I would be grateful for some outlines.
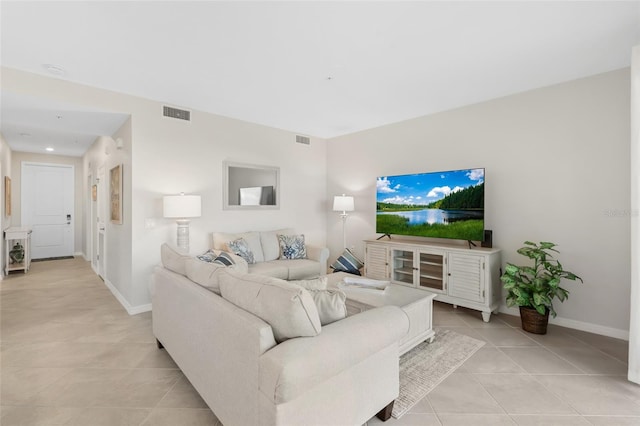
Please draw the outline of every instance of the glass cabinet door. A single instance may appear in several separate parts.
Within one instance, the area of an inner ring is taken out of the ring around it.
[[[419,280],[418,287],[428,290],[441,291],[441,292],[445,290],[445,269],[444,265],[445,259],[444,253],[439,253],[419,251],[418,254],[419,258],[418,269]]]
[[[401,284],[405,284],[413,286],[414,280],[414,251],[412,250],[392,249],[391,258],[391,277],[392,281]]]

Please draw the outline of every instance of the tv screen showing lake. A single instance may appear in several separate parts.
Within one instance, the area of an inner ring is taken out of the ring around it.
[[[484,211],[447,210],[433,209],[422,209],[424,210],[419,210],[396,212],[377,212],[377,215],[396,215],[408,219],[408,224],[413,225],[417,225],[426,223],[430,225],[437,224],[446,224],[462,220],[479,219],[483,219]]]
[[[479,241],[483,240],[484,224],[484,169],[466,169],[460,170],[406,175],[378,177],[376,185],[376,233],[460,239],[465,240]]]

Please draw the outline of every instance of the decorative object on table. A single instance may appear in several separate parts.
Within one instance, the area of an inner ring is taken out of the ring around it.
[[[5,176],[5,182],[4,180],[5,188],[5,216],[11,216],[11,178],[7,176]]]
[[[361,275],[360,270],[364,265],[364,263],[348,249],[345,248],[343,252],[330,267],[335,272],[345,272],[356,275]]]
[[[163,197],[163,216],[166,218],[175,218],[177,223],[177,244],[179,249],[185,253],[189,253],[189,228],[190,218],[201,217],[201,197],[198,195],[186,195],[182,193],[178,195],[167,195]]]
[[[518,253],[534,261],[534,266],[517,266],[508,262],[504,273],[501,277],[504,287],[509,292],[506,298],[507,306],[520,306],[522,328],[526,331],[537,334],[546,334],[549,314],[557,315],[552,303],[554,298],[558,298],[562,303],[568,298],[569,292],[560,286],[562,279],[584,281],[579,277],[571,272],[565,270],[558,260],[554,259],[550,252],[560,253],[555,248],[556,244],[549,242],[542,242],[538,244],[528,241],[524,241],[525,246],[517,250]]]
[[[16,242],[12,249],[9,253],[9,256],[11,260],[11,263],[20,263],[24,260],[25,254],[25,250],[20,241]]]
[[[123,206],[122,202],[123,184],[123,175],[122,164],[113,167],[110,171],[110,221],[114,224],[123,224]]]
[[[377,290],[384,291],[390,283],[390,281],[384,280],[377,280],[368,278],[360,277],[345,277],[339,285],[338,283],[338,287],[352,287]]]
[[[343,212],[340,215],[342,219],[343,223],[343,248],[346,249],[347,248],[346,237],[346,221],[348,216],[347,212],[354,211],[354,197],[343,194],[340,196],[334,196],[333,211],[339,211]]]
[[[435,340],[431,343],[423,342],[400,357],[400,393],[394,404],[392,414],[394,418],[398,419],[408,411],[418,402],[459,367],[479,349],[486,344],[483,341],[448,330],[438,329],[435,335]]]

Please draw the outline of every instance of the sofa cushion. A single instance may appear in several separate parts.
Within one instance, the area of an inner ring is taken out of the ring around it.
[[[254,255],[248,244],[244,238],[240,238],[235,240],[228,243],[229,249],[235,254],[241,257],[246,260],[248,264],[252,264],[256,263]]]
[[[164,267],[174,272],[182,275],[186,275],[185,262],[186,260],[192,258],[185,254],[181,253],[166,243],[161,244],[161,261]]]
[[[287,280],[297,280],[313,278],[318,276],[320,272],[318,262],[310,259],[300,259],[290,260],[283,259],[264,263],[276,264],[287,269],[288,273]]]
[[[285,235],[279,234],[278,236],[280,248],[280,259],[306,259],[307,257],[306,249],[305,244],[304,235]]]
[[[235,240],[242,238],[246,241],[254,257],[255,262],[264,262],[264,257],[260,238],[260,234],[257,232],[233,233],[225,233],[215,232],[213,235],[213,249],[230,252],[234,251],[229,249],[228,243]]]
[[[224,270],[219,273],[219,280],[222,297],[237,306],[259,317],[271,325],[277,343],[296,337],[315,336],[320,333],[321,325],[316,305],[308,291],[294,284],[275,278],[252,274],[239,274],[228,270]]]
[[[196,258],[190,258],[185,261],[186,276],[192,281],[219,295],[221,294],[218,273],[226,268],[226,267],[216,263],[203,261]]]
[[[295,232],[291,229],[280,229],[282,230],[270,231],[266,231],[260,232],[260,238],[264,257],[264,261],[269,261],[278,259],[280,256],[280,247],[278,237],[279,234],[286,235],[294,234]]]
[[[249,265],[248,271],[252,274],[257,274],[264,275],[285,280],[289,279],[289,270],[287,266],[283,264],[279,261],[271,261],[269,262],[262,262]]]

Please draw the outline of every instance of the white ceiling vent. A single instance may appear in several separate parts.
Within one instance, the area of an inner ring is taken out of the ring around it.
[[[307,144],[305,145],[310,145],[310,138],[305,136],[297,135],[296,136],[296,143]]]
[[[186,110],[183,110],[167,106],[163,106],[163,116],[173,118],[179,119],[187,121],[190,121],[190,111]]]

